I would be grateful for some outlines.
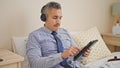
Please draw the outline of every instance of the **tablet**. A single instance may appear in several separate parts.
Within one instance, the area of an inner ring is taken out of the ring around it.
[[[76,61],[86,50],[95,44],[98,40],[92,40],[94,41],[90,41],[79,53],[74,56],[73,60]]]

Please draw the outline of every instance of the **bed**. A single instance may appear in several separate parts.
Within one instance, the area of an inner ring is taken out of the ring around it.
[[[97,28],[95,27],[92,28],[85,31],[79,32],[70,32],[71,35],[73,39],[74,39],[76,43],[79,47],[83,47],[91,40],[98,39],[99,42],[95,44],[92,48],[91,54],[86,58],[85,58],[83,61],[79,62],[83,64],[85,68],[119,68],[120,66],[120,60],[116,61],[107,62],[108,60],[114,58],[114,56],[118,56],[116,57],[120,58],[120,52],[116,52],[112,53],[110,51],[107,47],[100,34]],[[25,36],[27,37],[14,37],[12,38],[13,50],[15,53],[20,55],[24,57],[26,59],[22,62],[22,66],[20,67],[25,68],[30,68],[29,65],[29,64],[26,54],[26,46],[27,38],[29,37]]]

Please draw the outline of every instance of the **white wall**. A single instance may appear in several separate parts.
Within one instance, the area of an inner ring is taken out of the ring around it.
[[[14,36],[26,36],[32,31],[42,26],[43,26],[44,23],[39,19],[40,15],[40,11],[42,6],[48,2],[53,0],[51,0],[0,0],[0,48],[4,48],[9,49],[11,50],[12,46],[11,45],[11,38]],[[54,0],[60,3],[61,3],[63,12],[62,27],[64,27],[68,29],[70,31],[79,31],[88,29],[94,26],[97,26],[101,33],[102,32],[110,32],[111,30],[111,18],[112,20],[111,13],[111,4],[116,0]]]

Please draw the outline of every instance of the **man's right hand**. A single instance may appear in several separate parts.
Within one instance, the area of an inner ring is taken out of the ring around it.
[[[81,49],[75,46],[72,46],[70,47],[61,54],[62,58],[64,59],[68,57],[69,56],[75,56]]]

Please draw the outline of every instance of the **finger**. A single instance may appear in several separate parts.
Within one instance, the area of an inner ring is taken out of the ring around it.
[[[89,56],[87,54],[83,54],[84,58],[85,57]]]
[[[90,51],[93,49],[89,48],[86,50]]]
[[[71,53],[72,51],[73,55],[76,55],[78,52],[72,50]]]
[[[71,51],[69,51],[70,56],[74,56],[74,53]]]
[[[91,51],[91,49],[87,49],[86,53],[87,52],[90,53]]]
[[[76,47],[74,48],[78,50],[79,51],[83,49],[79,47]]]
[[[69,51],[70,55],[73,56],[77,54],[78,52],[76,49],[72,48],[70,48]]]
[[[85,52],[84,55],[86,58],[90,53],[89,52]]]
[[[77,47],[72,47],[70,48],[76,52],[79,52],[81,50]]]
[[[80,48],[76,46],[71,46],[71,47],[76,49],[79,50],[80,50]]]

